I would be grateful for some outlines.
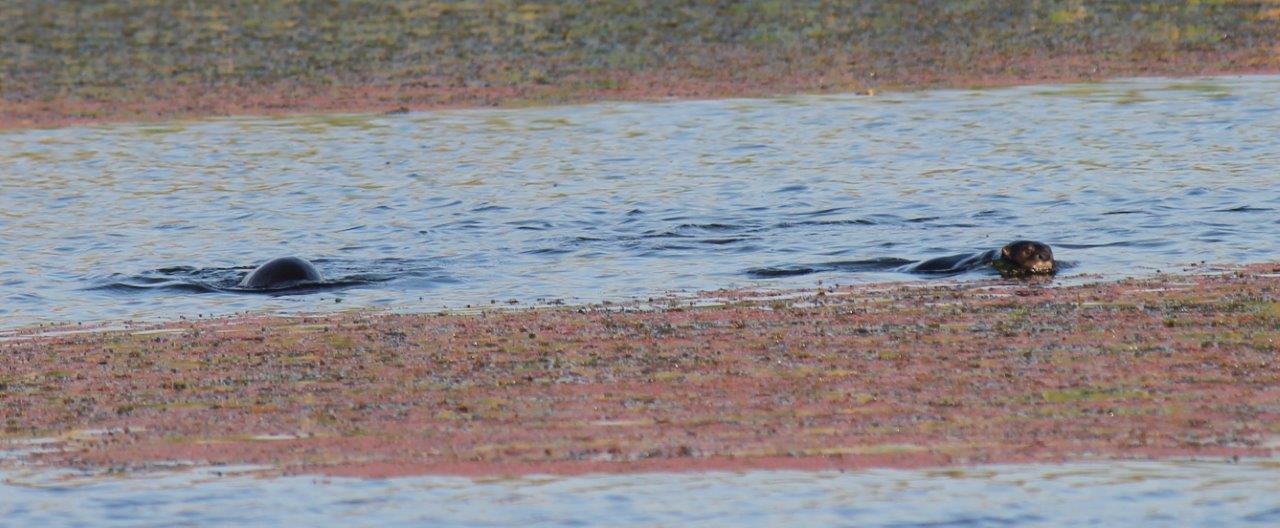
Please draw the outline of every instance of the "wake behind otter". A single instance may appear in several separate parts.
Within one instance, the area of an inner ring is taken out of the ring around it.
[[[874,259],[838,261],[823,263],[788,265],[769,267],[753,268],[746,271],[749,277],[757,279],[765,279],[796,276],[827,272],[845,272],[849,273],[868,272],[886,272],[899,271],[901,267],[917,262],[911,260],[896,258],[876,258]]]

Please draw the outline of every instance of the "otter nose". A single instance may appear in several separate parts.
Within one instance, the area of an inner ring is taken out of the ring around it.
[[[1043,261],[1048,261],[1052,260],[1051,256],[1050,256],[1046,253],[1038,253],[1036,256],[1038,260]]]

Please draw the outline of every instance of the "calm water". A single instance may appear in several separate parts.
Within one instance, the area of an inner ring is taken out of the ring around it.
[[[947,470],[882,470],[847,472],[767,472],[632,475],[474,480],[441,476],[368,480],[307,477],[265,478],[220,475],[210,470],[156,476],[112,479],[35,477],[18,473],[0,474],[0,526],[78,527],[83,526],[427,526],[439,527],[526,526],[761,526],[957,527],[1092,526],[1277,526],[1280,520],[1280,461],[1241,462],[1144,462],[1076,464],[1057,466],[1000,466]]]
[[[517,299],[583,301],[732,286],[781,287],[918,278],[894,270],[904,263],[1033,237],[1051,243],[1072,266],[1062,280],[1144,274],[1193,262],[1251,262],[1280,259],[1280,76],[1194,80],[1133,80],[1098,84],[900,94],[434,112],[403,115],[233,119],[153,125],[119,125],[0,133],[0,329],[41,322],[166,318],[262,309],[313,310],[367,306],[427,310]],[[0,473],[0,526],[350,525],[739,526],[820,525],[881,526],[1280,525],[1280,464],[1181,462],[996,467],[962,471],[764,472],[482,480],[427,478],[373,480],[221,476],[210,470],[131,478],[100,478],[41,470]],[[256,263],[289,253],[312,258],[331,283],[288,295],[247,294],[226,289]],[[803,276],[771,277],[761,269],[831,269]]]
[[[1093,84],[899,94],[453,111],[401,115],[234,119],[152,125],[116,125],[0,133],[0,328],[42,322],[163,318],[259,309],[309,310],[370,305],[425,310],[514,299],[584,301],[730,286],[789,286],[912,278],[875,263],[908,261],[990,247],[1020,236],[1049,242],[1074,266],[1068,274],[1143,274],[1194,262],[1256,261],[1280,258],[1280,76],[1190,80],[1131,80]],[[290,253],[315,260],[322,273],[344,285],[279,297],[222,291],[258,262]],[[834,263],[837,271],[789,278],[759,278],[751,269]]]

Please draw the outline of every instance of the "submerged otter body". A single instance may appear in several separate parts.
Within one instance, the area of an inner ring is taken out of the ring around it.
[[[968,253],[936,258],[918,262],[895,258],[880,258],[867,260],[845,261],[747,269],[747,274],[753,278],[762,279],[805,275],[824,272],[893,272],[940,275],[954,275],[973,270],[991,267],[1005,277],[1021,277],[1056,273],[1058,266],[1049,245],[1033,241],[1019,240],[1000,248],[976,253]]]
[[[919,273],[953,274],[988,266],[994,267],[1002,276],[1009,277],[1053,274],[1058,270],[1051,248],[1046,244],[1034,241],[1020,240],[1011,243],[1000,249],[994,249],[975,254],[962,254],[930,259],[907,267],[905,271]]]
[[[999,256],[999,250],[994,249],[978,253],[967,253],[935,258],[919,262],[905,267],[905,271],[916,273],[958,273],[991,265]]]
[[[294,257],[283,257],[271,260],[255,269],[244,277],[238,285],[239,288],[252,289],[277,289],[304,283],[320,282],[322,277],[312,264],[302,258]]]

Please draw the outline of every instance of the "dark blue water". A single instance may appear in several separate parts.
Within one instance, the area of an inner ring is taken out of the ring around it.
[[[1280,259],[1280,79],[1274,76],[1191,80],[1130,80],[1091,84],[902,94],[598,105],[530,109],[444,111],[388,116],[336,116],[195,121],[150,125],[114,125],[0,133],[0,328],[45,322],[168,318],[249,310],[322,310],[362,306],[423,310],[517,300],[593,301],[734,286],[775,287],[913,279],[901,266],[921,259],[992,248],[1019,237],[1043,240],[1072,265],[1063,281],[1147,274],[1191,263],[1253,262]],[[311,258],[330,282],[314,288],[263,295],[228,290],[251,267],[282,254]],[[768,269],[810,269],[813,273],[758,274]],[[993,276],[979,269],[951,279]]]

